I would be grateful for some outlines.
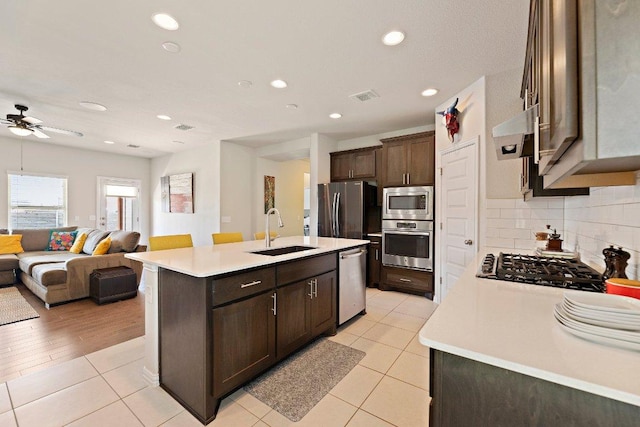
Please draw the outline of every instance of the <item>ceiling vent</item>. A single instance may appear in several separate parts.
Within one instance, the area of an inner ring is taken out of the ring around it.
[[[376,98],[379,98],[379,96],[375,91],[371,90],[366,91],[354,94],[349,96],[349,98],[363,102],[366,101]]]
[[[127,147],[136,149],[141,147],[139,146],[141,145],[130,144],[128,144]]]
[[[187,131],[192,129],[195,127],[184,124],[179,124],[174,127],[175,129],[183,131]]]

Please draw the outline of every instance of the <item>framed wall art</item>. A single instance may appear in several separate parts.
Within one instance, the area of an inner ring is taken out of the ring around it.
[[[193,213],[193,173],[183,173],[161,177],[161,208],[163,212],[178,213]]]
[[[268,210],[275,207],[275,177],[271,176],[264,176],[264,213],[267,214]]]

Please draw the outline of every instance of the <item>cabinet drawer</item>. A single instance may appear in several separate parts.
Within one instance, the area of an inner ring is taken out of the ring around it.
[[[277,266],[278,285],[282,285],[293,282],[303,280],[310,277],[316,276],[322,273],[337,269],[337,253],[331,253],[330,254],[322,255],[315,257],[298,260]]]
[[[407,269],[385,267],[383,270],[383,281],[385,285],[424,292],[433,292],[433,273]]]
[[[248,271],[221,278],[212,279],[212,305],[217,306],[235,300],[253,295],[275,287],[275,267],[266,268]]]

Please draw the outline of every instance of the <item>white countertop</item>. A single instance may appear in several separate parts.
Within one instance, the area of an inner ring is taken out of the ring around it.
[[[418,333],[421,344],[449,353],[617,400],[640,406],[640,352],[601,345],[574,336],[562,330],[553,315],[554,305],[562,301],[564,290],[475,277],[478,266],[487,252],[498,254],[499,250],[483,250],[468,267],[442,303]],[[514,253],[513,249],[502,252]]]
[[[303,236],[279,237],[271,243],[271,248],[291,246],[310,246],[316,248],[284,255],[272,256],[250,253],[253,251],[267,249],[264,240],[259,240],[195,247],[165,250],[161,251],[127,253],[125,257],[146,263],[197,277],[205,277],[252,268],[265,266],[281,262],[355,247],[368,244],[369,240],[364,240]]]

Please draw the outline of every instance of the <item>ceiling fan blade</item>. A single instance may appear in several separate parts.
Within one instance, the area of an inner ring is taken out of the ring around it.
[[[83,135],[82,133],[74,131],[55,128],[50,127],[46,126],[36,126],[37,129],[44,130],[50,132],[58,133],[67,135],[72,136],[77,136],[82,137]]]
[[[42,121],[38,119],[33,117],[26,116],[22,118],[22,121],[34,125],[43,123],[42,122]]]
[[[14,124],[14,122],[13,121],[0,118],[0,124],[8,124],[6,125]]]
[[[37,128],[31,128],[31,130],[36,137],[41,138],[50,138],[49,136],[41,131]]]

